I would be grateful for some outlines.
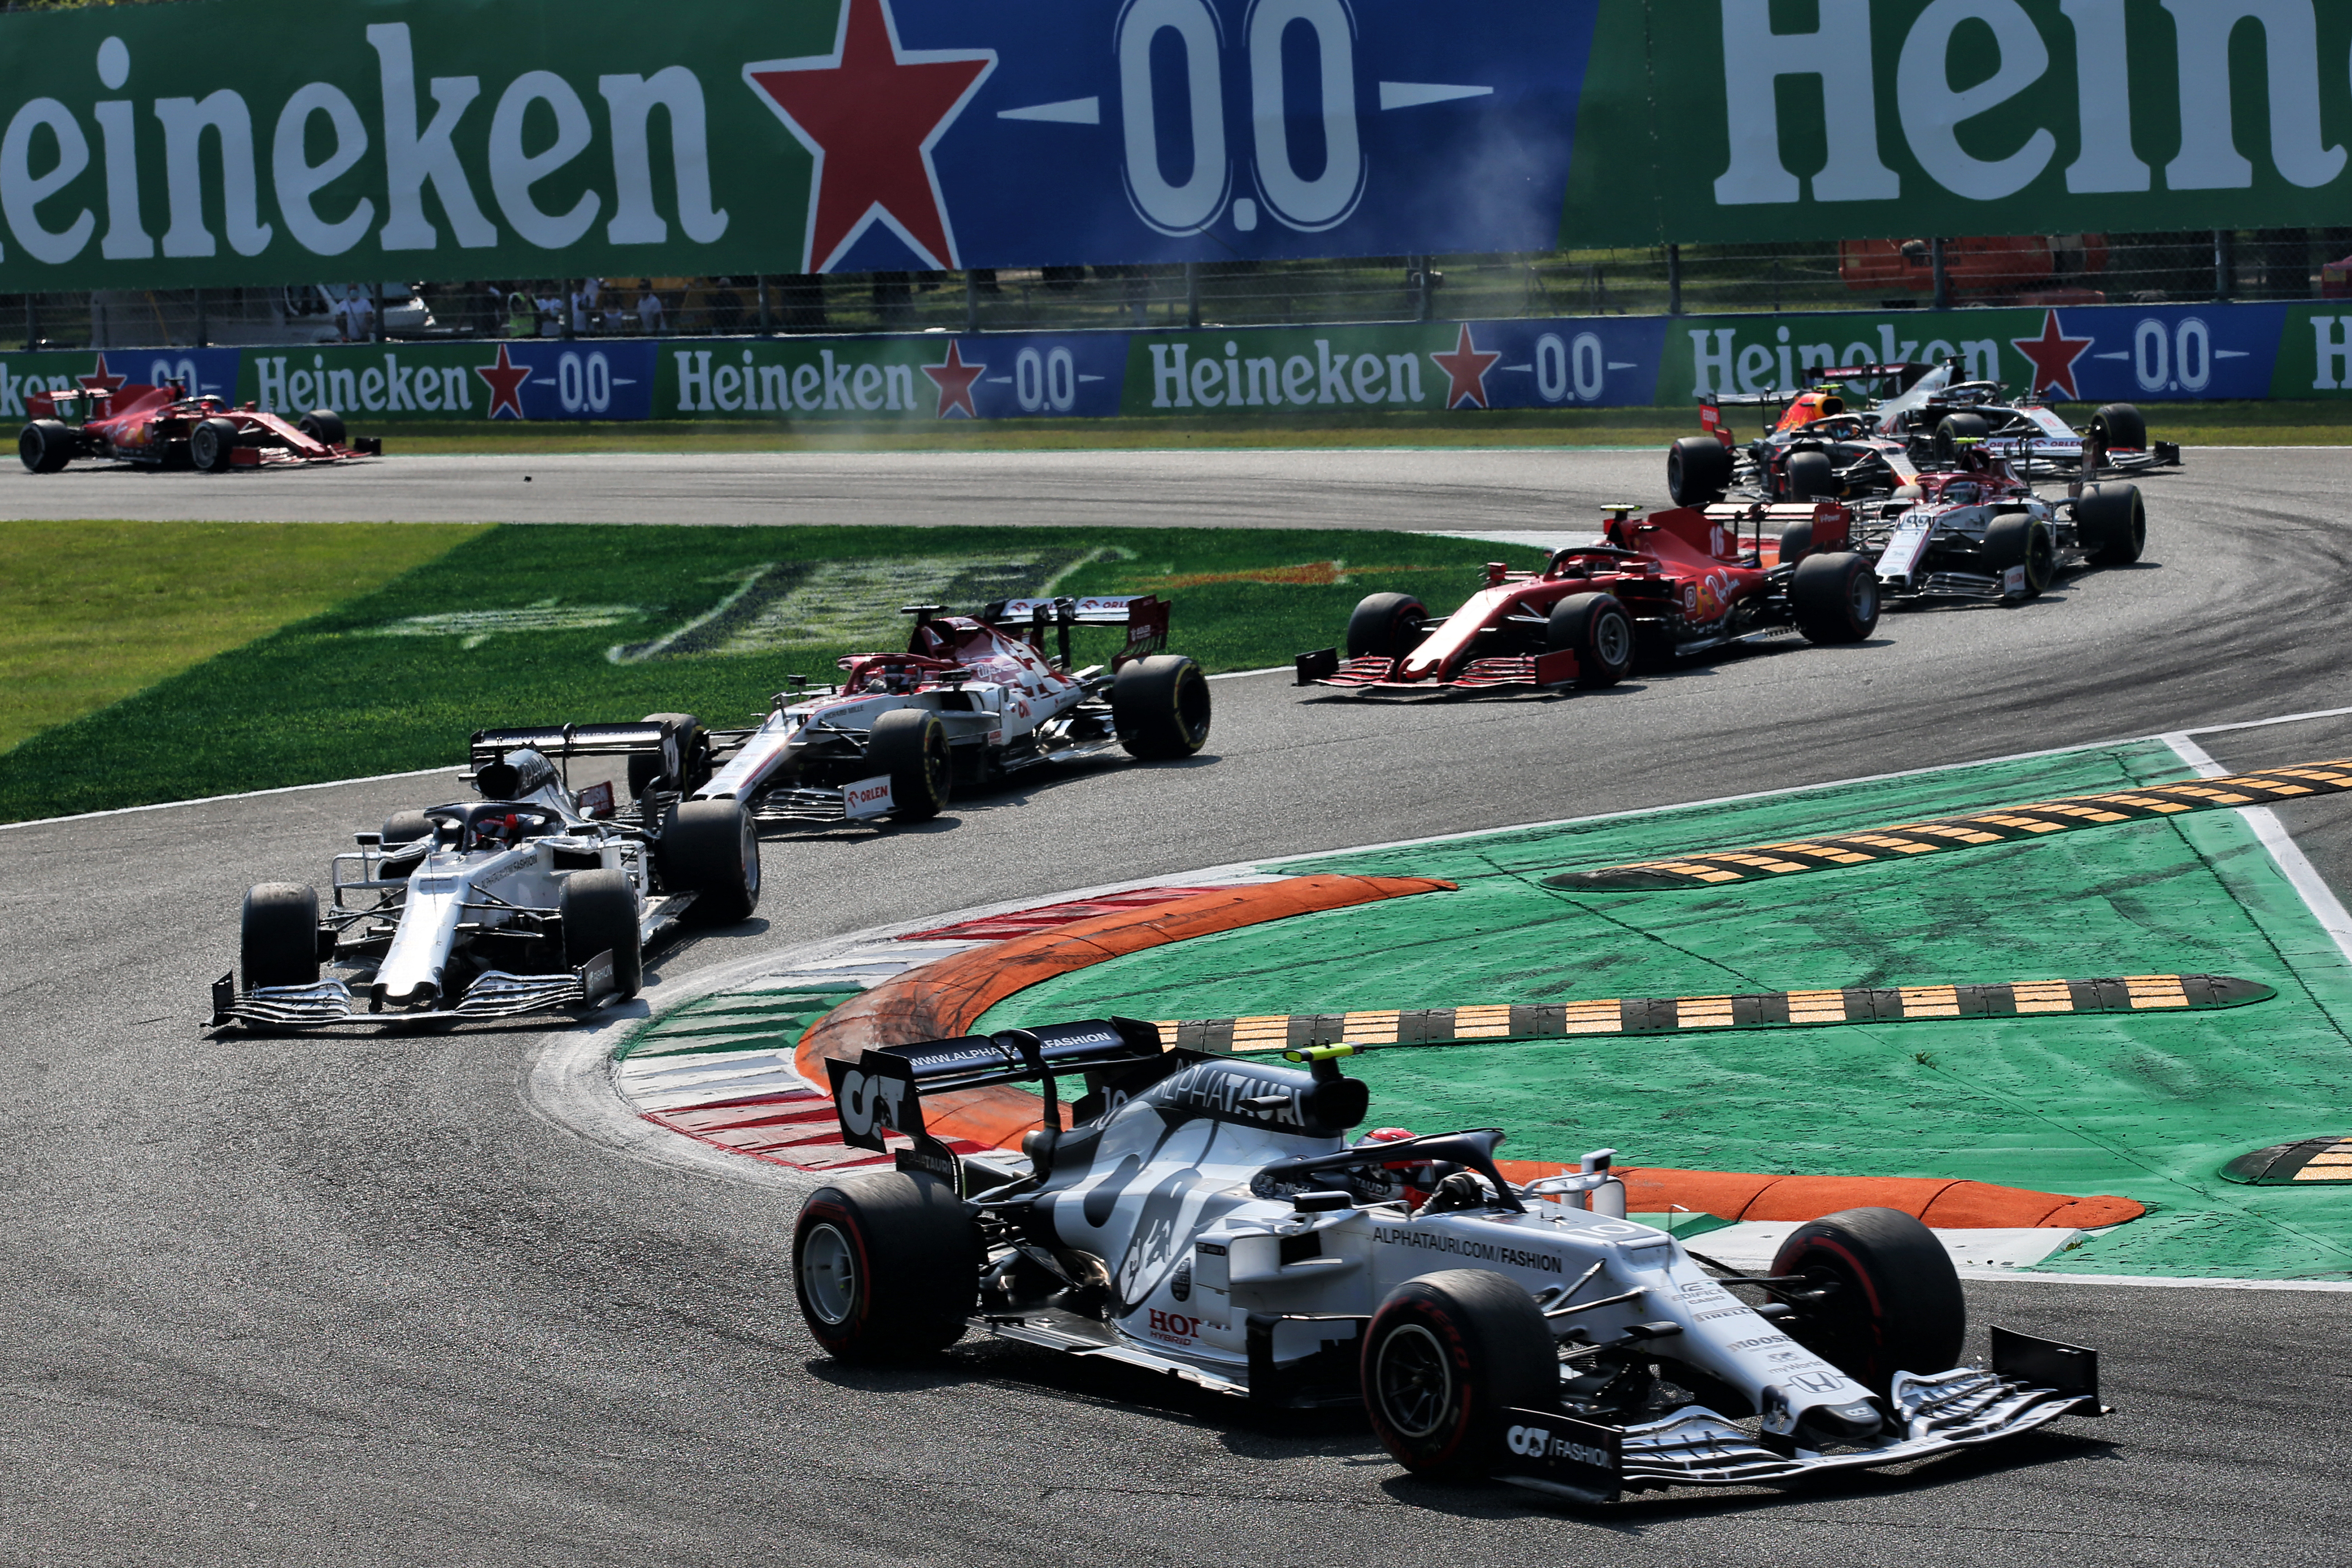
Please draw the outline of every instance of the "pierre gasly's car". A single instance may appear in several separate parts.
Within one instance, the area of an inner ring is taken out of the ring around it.
[[[1494,1477],[1582,1501],[1680,1485],[1771,1485],[1831,1469],[1893,1465],[2011,1436],[2068,1415],[2101,1415],[2095,1352],[1993,1329],[1990,1368],[1958,1367],[1966,1306],[1949,1254],[1920,1222],[1892,1209],[1850,1209],[1799,1226],[1760,1278],[1713,1264],[1666,1231],[1629,1219],[1609,1150],[1585,1155],[1580,1171],[1514,1185],[1495,1163],[1499,1129],[1422,1136],[1390,1128],[1350,1142],[1369,1107],[1366,1088],[1338,1070],[1348,1045],[1286,1051],[1305,1069],[1163,1047],[1154,1025],[1112,1019],[881,1048],[827,1066],[845,1141],[896,1153],[896,1169],[837,1180],[806,1200],[794,1228],[795,1293],[812,1334],[835,1358],[887,1363],[936,1353],[970,1331],[1138,1367],[1278,1405],[1362,1403],[1382,1444],[1410,1469],[1443,1478]],[[1020,1158],[956,1153],[925,1131],[924,1097],[1012,1081],[1040,1084],[1043,1113]],[[1064,1129],[1055,1080],[1083,1074],[1087,1089]]]
[[[541,752],[477,737],[469,779],[482,798],[397,814],[332,861],[330,908],[322,913],[315,888],[288,883],[255,886],[243,902],[239,969],[213,984],[212,1024],[296,1027],[345,1023],[363,995],[367,1014],[385,1022],[504,1017],[549,1010],[591,1008],[634,995],[641,984],[644,950],[687,916],[725,923],[749,916],[760,894],[759,847],[750,817],[731,802],[685,803],[638,826],[616,822],[609,783],[574,792]],[[664,726],[573,726],[584,753],[627,742],[676,756],[675,735]],[[345,972],[321,979],[324,963]]]
[[[341,416],[330,409],[314,410],[294,424],[249,404],[236,408],[210,395],[190,396],[184,383],[174,382],[160,386],[130,384],[116,389],[37,393],[26,400],[30,419],[19,435],[20,459],[32,473],[57,473],[76,458],[99,458],[155,468],[188,468],[217,473],[252,468],[344,462],[382,455],[380,437],[349,438]]]
[[[1559,549],[1541,572],[1524,574],[1490,563],[1486,585],[1440,622],[1415,597],[1392,592],[1367,596],[1349,617],[1345,651],[1328,647],[1297,657],[1297,681],[1377,695],[1490,692],[1614,686],[1643,657],[1655,663],[1795,631],[1815,643],[1859,642],[1872,636],[1880,612],[1876,581],[1865,558],[1843,547],[1853,518],[1843,505],[1828,500],[1797,507],[1677,508],[1635,521],[1632,506],[1612,506],[1603,537],[1591,544]],[[1769,568],[1740,530],[1768,518],[1789,526],[1802,518],[1810,552]]]
[[[2124,565],[2139,560],[2146,544],[2146,506],[2137,486],[2120,482],[2074,486],[2075,494],[2055,500],[2039,495],[2017,474],[2014,463],[1991,456],[1985,444],[1966,437],[1958,445],[1954,468],[1927,471],[1888,500],[1854,503],[1857,545],[1873,559],[1882,591],[1891,598],[1952,597],[2015,601],[2035,597],[2053,584],[2060,572],[2085,564]]]
[[[1040,764],[1101,756],[1118,746],[1139,760],[1176,760],[1198,753],[1211,724],[1211,689],[1192,658],[1164,652],[1171,606],[1153,595],[1002,600],[970,616],[948,615],[938,605],[906,607],[916,618],[908,650],[845,657],[838,687],[779,693],[766,720],[753,731],[709,733],[707,759],[679,780],[692,801],[745,804],[761,824],[823,825],[885,816],[909,822],[937,816],[958,780],[985,784]],[[1124,627],[1128,637],[1108,665],[1074,668],[1070,633],[1077,626]]]

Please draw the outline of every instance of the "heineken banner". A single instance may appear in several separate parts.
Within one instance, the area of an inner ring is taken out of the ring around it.
[[[1042,0],[984,7],[942,0],[685,0],[654,10],[608,0],[201,0],[0,16],[0,291],[624,275],[671,277],[1508,251],[1602,245],[2330,225],[2352,209],[2352,6],[2340,0],[1491,0],[1451,8],[1411,0]]]
[[[25,417],[24,396],[44,389],[182,381],[194,388],[289,415],[331,406],[364,432],[415,421],[782,421],[902,426],[960,419],[1185,416],[1284,420],[1301,414],[1479,413],[1486,410],[1690,405],[1701,398],[1790,394],[1808,384],[1808,372],[1847,365],[1957,361],[1964,375],[2072,404],[2352,397],[2352,300],[2300,305],[2117,306],[1657,318],[1612,317],[1123,332],[691,339],[530,340],[0,354],[0,419]]]

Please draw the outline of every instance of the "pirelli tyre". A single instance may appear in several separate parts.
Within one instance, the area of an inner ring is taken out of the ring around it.
[[[951,793],[953,770],[944,724],[928,709],[902,708],[883,712],[870,728],[864,763],[874,772],[887,773],[892,782],[893,817],[904,821],[929,820],[946,807]]]
[[[667,817],[657,846],[664,887],[674,892],[691,892],[697,897],[688,914],[699,923],[732,923],[749,918],[757,906],[761,889],[760,844],[752,816],[740,803],[728,800],[695,800],[683,803]]]
[[[1110,695],[1116,732],[1122,747],[1138,759],[1152,761],[1178,760],[1197,754],[1206,742],[1211,728],[1212,700],[1206,679],[1194,659],[1181,655],[1155,655],[1126,664],[1115,676]]]
[[[2126,404],[2112,404],[2101,406],[2094,415],[2089,426],[2091,439],[2105,450],[2145,450],[2147,446],[2147,431],[2144,416],[2136,406]]]
[[[1853,552],[1834,552],[1808,555],[1798,564],[1788,589],[1790,612],[1799,630],[1807,640],[1816,644],[1847,644],[1863,642],[1874,634],[1880,616],[1882,600],[1875,567],[1869,559]]]
[[[978,1302],[978,1280],[984,1250],[961,1198],[933,1175],[893,1171],[855,1176],[818,1189],[803,1206],[796,1225],[793,1247],[795,1293],[805,1322],[821,1347],[835,1359],[856,1363],[905,1362],[935,1354],[960,1340]]]
[[[1554,1409],[1559,1398],[1559,1363],[1555,1339],[1529,1292],[1505,1276],[1486,1270],[1459,1269],[1421,1276],[1399,1285],[1381,1303],[1363,1333],[1360,1366],[1362,1398],[1375,1433],[1394,1458],[1417,1474],[1448,1479],[1467,1479],[1489,1474],[1502,1459],[1503,1415],[1513,1408]]]
[[[636,994],[643,983],[642,942],[636,900],[625,874],[616,869],[575,870],[564,878],[557,897],[565,966],[576,970],[606,951],[612,954],[614,985],[618,997],[625,1000]]]
[[[188,436],[188,453],[191,465],[203,473],[226,473],[234,465],[233,454],[237,439],[237,430],[234,423],[225,418],[207,418],[194,426]]]
[[[2110,483],[2085,487],[2074,508],[2077,539],[2089,562],[2098,565],[2124,565],[2137,562],[2145,551],[2147,530],[2144,499],[2137,485]]]
[[[339,447],[348,445],[348,435],[344,420],[335,410],[320,408],[312,410],[300,418],[297,426],[302,433],[323,444]]]
[[[320,945],[318,895],[311,887],[278,882],[254,886],[245,897],[241,913],[239,974],[246,988],[314,984],[320,978]]]
[[[1826,452],[1801,451],[1790,454],[1785,459],[1786,498],[1790,502],[1837,498],[1839,490],[1833,461]]]
[[[667,724],[676,737],[682,777],[670,780],[667,787],[680,794],[690,793],[708,782],[711,773],[709,740],[696,715],[682,713],[655,713],[645,715],[641,722]],[[642,803],[647,793],[665,773],[664,760],[658,755],[633,754],[626,760],[626,777],[632,799]]]
[[[1945,416],[1936,428],[1933,439],[1933,447],[1936,461],[1948,466],[1957,462],[1959,450],[1966,444],[1986,440],[1990,437],[1990,423],[1982,416],[1971,413],[1954,413]]]
[[[1696,507],[1709,505],[1723,499],[1734,478],[1734,459],[1732,452],[1712,435],[1678,438],[1670,448],[1667,457],[1668,492],[1677,506]]]
[[[1966,1302],[1950,1255],[1928,1227],[1912,1216],[1890,1208],[1862,1208],[1833,1213],[1799,1226],[1782,1244],[1769,1270],[1773,1277],[1802,1277],[1811,1282],[1788,1298],[1797,1311],[1781,1323],[1790,1335],[1880,1395],[1885,1395],[1897,1371],[1925,1373],[1948,1370],[1958,1363],[1966,1331]]]
[[[1350,615],[1345,643],[1347,658],[1402,658],[1420,643],[1430,616],[1422,601],[1402,593],[1384,593],[1367,595]]]
[[[1549,613],[1547,628],[1547,646],[1554,651],[1570,650],[1577,655],[1579,669],[1576,685],[1586,689],[1613,687],[1632,670],[1637,649],[1634,623],[1620,600],[1604,591],[1573,595],[1557,602]]]
[[[36,473],[53,473],[64,469],[73,455],[75,434],[68,426],[57,420],[37,420],[26,425],[20,433],[19,448],[20,459],[27,470]]]
[[[1988,526],[1981,544],[1987,563],[1996,573],[2005,573],[2013,566],[2023,568],[2023,598],[2035,598],[2052,585],[2058,571],[2055,541],[2047,523],[2028,512],[2015,511],[1997,515]]]

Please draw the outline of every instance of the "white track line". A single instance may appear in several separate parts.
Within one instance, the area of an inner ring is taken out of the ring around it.
[[[2352,963],[2352,916],[2284,828],[2273,809],[2266,807],[2245,807],[2240,812],[2318,924],[2325,930],[2348,963]],[[2183,731],[2158,737],[2203,778],[2226,776],[2231,770],[2216,761]]]

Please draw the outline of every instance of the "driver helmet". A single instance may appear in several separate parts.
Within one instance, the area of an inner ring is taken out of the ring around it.
[[[1944,502],[1954,505],[1974,505],[1981,500],[1981,486],[1975,481],[1962,480],[1947,484],[1941,492]]]

